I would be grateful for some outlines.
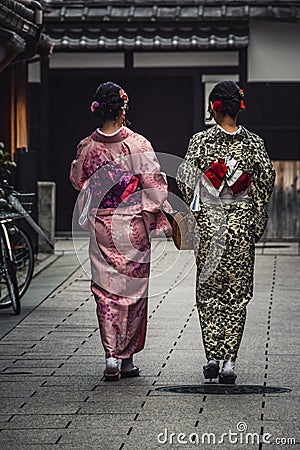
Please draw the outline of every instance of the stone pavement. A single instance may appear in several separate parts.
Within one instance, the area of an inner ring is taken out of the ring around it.
[[[9,309],[0,311],[0,324],[3,336],[0,342],[0,387],[1,391],[0,424],[0,449],[37,449],[146,450],[193,448],[247,449],[265,450],[271,441],[273,448],[300,449],[299,424],[299,324],[300,260],[298,243],[266,243],[257,245],[255,296],[249,306],[246,328],[237,363],[238,383],[234,386],[203,384],[202,366],[205,361],[194,300],[195,276],[192,253],[187,251],[178,252],[170,241],[164,249],[158,240],[153,243],[154,262],[152,266],[147,343],[145,349],[137,355],[135,362],[142,368],[141,377],[134,379],[123,379],[115,383],[105,383],[101,379],[104,368],[104,357],[100,343],[94,301],[89,291],[89,278],[79,265],[74,254],[71,241],[57,241],[56,249],[60,257],[55,259],[34,278],[32,285],[22,302],[24,315],[18,320]],[[86,259],[86,241],[80,248],[81,261]]]

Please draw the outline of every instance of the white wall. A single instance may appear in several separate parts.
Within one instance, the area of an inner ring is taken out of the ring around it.
[[[28,75],[27,79],[29,83],[40,83],[41,81],[41,69],[40,71],[41,66],[40,62],[36,62],[34,63],[29,63],[27,67],[28,67]]]
[[[134,68],[149,67],[198,67],[217,66],[221,67],[232,66],[238,66],[239,62],[239,57],[238,52],[231,52],[146,52],[134,53]],[[82,53],[64,53],[54,52],[50,59],[50,68],[124,68],[124,53],[110,53],[106,52]]]
[[[62,53],[54,53],[50,58],[50,68],[58,69],[65,68],[124,68],[124,53],[74,53],[70,52]]]
[[[250,23],[250,41],[248,51],[248,81],[260,81],[264,82],[269,81],[300,81],[300,24],[296,23],[255,22]]]
[[[146,52],[134,53],[134,67],[138,68],[141,67],[196,67],[219,66],[237,66],[239,62],[238,52],[187,52]]]

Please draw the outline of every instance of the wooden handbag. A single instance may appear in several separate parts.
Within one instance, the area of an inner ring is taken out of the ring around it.
[[[190,250],[194,249],[193,236],[189,229],[189,214],[182,212],[178,212],[173,216],[172,231],[172,237],[175,245],[177,249],[182,250]]]

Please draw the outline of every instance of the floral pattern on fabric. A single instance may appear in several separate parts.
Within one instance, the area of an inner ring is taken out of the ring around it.
[[[211,166],[215,162],[220,158],[225,159],[235,159],[239,164],[239,168],[242,172],[246,172],[252,181],[250,188],[251,202],[253,206],[254,218],[255,238],[256,242],[262,237],[267,221],[267,213],[266,209],[268,201],[273,189],[275,177],[275,172],[272,163],[266,150],[262,139],[257,135],[242,127],[240,133],[231,135],[224,132],[216,125],[210,129],[195,134],[190,140],[184,163],[180,165],[177,176],[177,183],[182,193],[187,204],[190,205],[193,198],[195,185],[199,176],[199,172],[205,173]]]
[[[246,307],[253,295],[253,278],[255,251],[254,242],[260,239],[264,231],[267,220],[266,207],[274,185],[275,171],[260,137],[242,127],[239,133],[231,135],[221,131],[217,125],[208,130],[195,134],[190,140],[185,160],[178,169],[177,183],[188,206],[194,199],[194,191],[201,174],[205,174],[215,188],[215,195],[218,196],[229,169],[236,174],[236,180],[231,186],[234,195],[245,188],[249,190],[250,197],[249,202],[240,202],[231,205],[219,203],[204,203],[200,194],[199,206],[193,213],[197,224],[196,229],[199,245],[195,251],[197,269],[196,300],[206,354],[208,360],[236,359],[243,333],[246,316]],[[221,249],[221,257],[209,278],[204,280],[201,277],[202,270],[207,264],[207,258],[210,251],[212,260],[218,258]],[[213,217],[217,219],[220,214],[225,217],[224,229],[214,229]],[[219,236],[216,247],[211,248],[213,235]]]
[[[132,195],[140,189],[139,184],[139,178],[129,171],[124,169],[124,166],[115,162],[102,161],[97,166],[98,168],[96,172],[91,174],[89,185],[89,187],[97,198],[99,199],[99,208],[117,208],[123,201],[127,206],[132,205],[136,205],[141,203],[141,195]]]
[[[97,305],[97,314],[102,342],[107,357],[128,358],[143,348],[146,334],[148,291],[150,268],[150,245],[148,228],[153,224],[153,218],[160,215],[162,206],[166,201],[168,193],[166,181],[160,171],[160,165],[149,141],[126,127],[121,127],[119,131],[112,135],[106,135],[95,130],[90,136],[82,140],[78,145],[76,157],[71,166],[70,179],[75,189],[82,190],[91,188],[93,200],[89,213],[90,244],[89,248],[92,276],[91,288]]]

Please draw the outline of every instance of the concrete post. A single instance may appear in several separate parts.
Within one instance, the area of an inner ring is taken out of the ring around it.
[[[38,221],[40,226],[47,235],[52,243],[54,244],[55,234],[55,210],[56,188],[56,184],[53,182],[42,181],[38,181]],[[52,253],[54,252],[47,243],[46,241],[39,236],[39,245],[38,243],[39,252],[46,253]]]

